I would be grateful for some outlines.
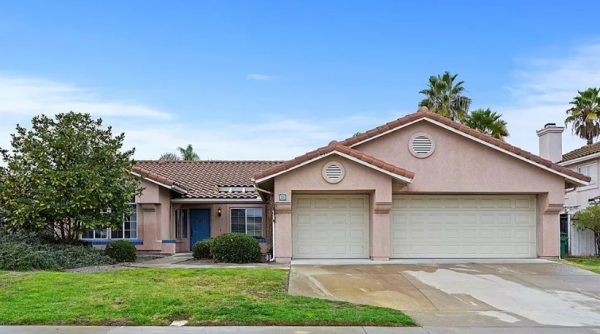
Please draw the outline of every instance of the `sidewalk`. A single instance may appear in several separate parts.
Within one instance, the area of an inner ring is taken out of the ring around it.
[[[233,326],[211,327],[90,327],[65,326],[0,326],[0,334],[135,334],[139,333],[150,334],[280,334],[389,334],[457,334],[461,333],[470,334],[540,334],[544,333],[553,334],[565,333],[586,334],[600,334],[600,328],[568,327],[411,327],[407,328],[399,327],[283,327],[279,326],[265,327],[239,327]]]

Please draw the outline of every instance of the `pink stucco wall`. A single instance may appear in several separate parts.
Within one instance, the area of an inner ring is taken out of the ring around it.
[[[287,202],[276,202],[276,256],[279,262],[289,261],[292,256],[292,203],[294,192],[363,192],[371,195],[371,259],[387,259],[390,255],[390,243],[389,239],[390,219],[389,212],[393,194],[421,193],[450,194],[535,194],[537,198],[537,211],[538,257],[556,257],[559,253],[559,211],[564,201],[564,178],[554,174],[425,121],[421,121],[353,148],[416,173],[414,180],[409,184],[393,181],[391,177],[340,157],[331,156],[275,177],[274,190],[276,201],[279,194],[287,194]],[[435,141],[435,152],[426,159],[415,158],[410,152],[408,146],[409,139],[416,133],[425,133]],[[340,160],[347,170],[345,178],[339,184],[329,184],[321,177],[321,169],[329,160]]]
[[[283,263],[292,259],[292,203],[294,194],[315,192],[344,193],[361,193],[370,194],[371,202],[370,240],[371,258],[389,258],[389,241],[381,243],[382,239],[389,238],[389,218],[385,218],[382,213],[374,214],[374,208],[388,207],[387,214],[391,208],[392,196],[392,178],[385,174],[366,167],[355,162],[339,156],[331,156],[292,171],[277,177],[274,190],[276,201],[275,253],[278,260]],[[321,172],[324,165],[334,160],[343,163],[345,170],[345,177],[341,182],[334,184],[326,182],[323,178]],[[287,198],[286,202],[277,201],[279,194],[285,194]]]

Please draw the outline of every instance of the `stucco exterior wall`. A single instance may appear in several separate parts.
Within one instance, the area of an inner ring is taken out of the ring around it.
[[[334,155],[309,164],[297,169],[276,177],[274,189],[276,218],[275,233],[275,256],[279,262],[286,262],[292,259],[292,206],[294,193],[350,193],[362,193],[369,194],[371,199],[370,217],[371,253],[371,258],[389,258],[389,240],[385,242],[385,238],[389,239],[389,211],[392,200],[392,180],[390,176],[384,174],[337,155]],[[324,180],[321,173],[324,166],[331,161],[337,161],[344,165],[345,175],[341,182],[333,184]],[[287,197],[285,201],[278,200],[281,193]],[[379,208],[376,213],[375,208]]]
[[[390,229],[390,211],[393,194],[421,193],[436,194],[534,194],[537,198],[537,237],[538,257],[555,257],[559,255],[559,214],[564,202],[564,179],[560,176],[549,172],[433,124],[423,121],[354,147],[374,157],[414,172],[416,176],[410,184],[392,180],[390,176],[335,155],[311,163],[275,177],[274,188],[276,215],[276,241],[275,254],[279,262],[289,261],[292,256],[292,204],[294,193],[327,192],[362,192],[372,195],[370,212],[371,258],[384,260],[390,257],[389,233]],[[435,153],[424,159],[416,158],[411,154],[408,146],[410,138],[417,133],[424,133],[430,136],[435,144]],[[329,184],[321,177],[321,168],[332,159],[342,162],[347,170],[344,180],[337,184]],[[280,193],[286,195],[287,201],[278,201]]]
[[[526,162],[521,161],[435,125],[423,121],[353,148],[385,161],[407,169],[416,173],[413,181],[408,186],[394,185],[394,192],[455,193],[544,193],[550,190],[561,189],[551,193],[551,202],[563,204],[564,182],[563,178],[545,171]],[[416,133],[424,133],[430,135],[435,144],[435,152],[427,158],[421,159],[414,157],[409,150],[409,139]]]
[[[149,251],[157,251],[162,252],[175,253],[166,243],[163,247],[163,237],[169,237],[168,226],[165,229],[163,222],[169,222],[170,208],[170,191],[153,183],[144,180],[142,183],[143,190],[141,195],[136,198],[136,202],[138,205],[138,239],[143,240],[143,244],[135,246],[138,250]]]
[[[210,210],[210,233],[212,238],[225,233],[231,232],[231,223],[230,219],[231,213],[231,209],[238,208],[261,208],[263,211],[263,226],[262,224],[263,237],[268,240],[271,240],[270,230],[271,232],[271,222],[270,215],[265,208],[265,204],[259,203],[210,203],[206,204],[174,204],[172,218],[172,235],[175,237],[174,210],[179,207],[183,209],[206,209]],[[188,237],[186,238],[177,239],[177,252],[186,252],[190,251],[190,238],[189,240],[191,226],[188,220]],[[218,215],[218,209],[221,208],[221,216]]]
[[[600,189],[598,183],[597,185],[580,187],[574,189],[570,189],[565,195],[565,206],[577,206],[581,209],[588,206],[588,199],[600,196]],[[600,180],[600,168],[598,168],[600,160],[596,158],[565,166],[575,171],[578,171],[578,168],[587,165],[594,164],[597,166],[596,171],[596,180]]]

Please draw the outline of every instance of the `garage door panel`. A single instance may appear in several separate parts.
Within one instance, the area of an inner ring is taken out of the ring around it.
[[[397,258],[454,258],[481,257],[485,258],[502,257],[536,257],[535,196],[465,196],[459,195],[427,196],[403,195],[394,197],[391,215],[391,256]]]
[[[368,195],[295,195],[293,206],[293,258],[367,258],[369,253],[368,200]],[[303,203],[297,206],[296,203]]]

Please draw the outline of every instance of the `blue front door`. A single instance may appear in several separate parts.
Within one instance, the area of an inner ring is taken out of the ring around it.
[[[210,238],[210,210],[206,209],[190,209],[190,248],[198,241],[204,240]]]

